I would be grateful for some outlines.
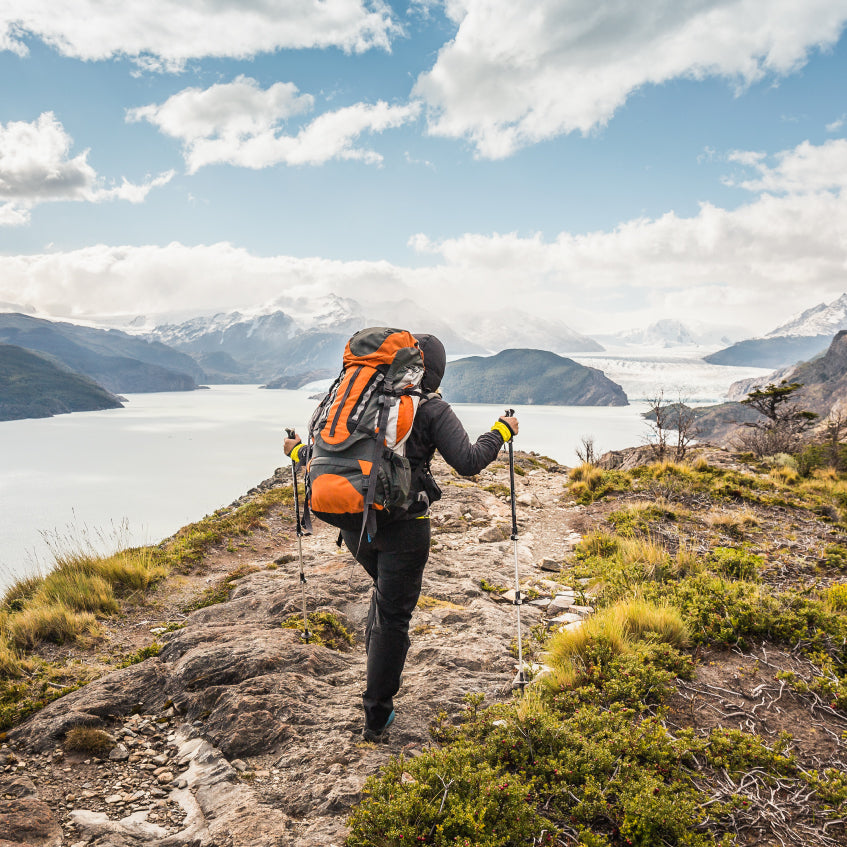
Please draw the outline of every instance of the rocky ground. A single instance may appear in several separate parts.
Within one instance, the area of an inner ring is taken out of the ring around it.
[[[503,459],[471,481],[454,476],[444,464],[435,467],[445,496],[433,509],[433,545],[420,603],[412,623],[412,642],[389,742],[381,745],[363,742],[360,700],[365,670],[361,639],[369,597],[369,580],[346,551],[335,547],[336,533],[324,525],[304,541],[308,609],[333,613],[355,636],[354,646],[340,650],[302,641],[300,631],[279,626],[302,609],[295,540],[289,514],[276,513],[249,538],[215,549],[196,572],[169,579],[151,601],[109,624],[104,638],[112,650],[136,650],[156,636],[164,646],[159,655],[110,674],[56,701],[9,733],[0,753],[0,845],[125,847],[179,845],[248,847],[342,845],[346,816],[361,796],[363,784],[392,755],[414,756],[431,743],[428,727],[439,712],[461,713],[467,693],[484,692],[488,701],[510,697],[515,670],[516,610],[506,590],[514,586],[515,561],[507,497],[508,471]],[[552,580],[582,534],[602,523],[610,505],[577,506],[566,493],[564,467],[521,454],[517,482],[519,527],[518,558],[524,590],[531,590],[532,602],[522,607],[523,635],[574,624],[590,613],[591,589]],[[678,725],[767,725],[767,715],[797,714],[777,729],[802,730],[811,711],[817,730],[798,733],[798,751],[812,762],[844,764],[843,718],[782,689],[767,664],[800,660],[760,648],[755,660],[730,653],[702,656],[697,678],[681,686],[671,718]],[[66,732],[83,724],[108,731],[115,744],[105,757],[67,749]],[[192,600],[231,573],[229,599],[187,612]],[[268,484],[288,482],[284,471]]]

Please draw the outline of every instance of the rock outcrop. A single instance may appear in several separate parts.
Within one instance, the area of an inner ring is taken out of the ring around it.
[[[105,847],[272,847],[342,844],[346,819],[366,780],[393,755],[415,756],[431,743],[429,726],[438,713],[460,714],[467,693],[483,692],[489,701],[510,697],[515,671],[514,543],[509,539],[509,502],[484,488],[500,489],[508,474],[503,466],[482,472],[475,485],[450,475],[443,463],[437,470],[446,494],[433,510],[433,547],[411,633],[412,642],[388,745],[363,743],[361,699],[366,664],[361,640],[372,582],[352,558],[335,547],[335,533],[326,527],[304,542],[309,611],[328,613],[355,635],[356,644],[344,651],[302,641],[300,630],[280,625],[300,618],[300,592],[295,540],[290,534],[275,558],[239,560],[241,573],[228,600],[191,611],[177,629],[159,635],[164,647],[158,655],[108,675],[52,703],[10,733],[3,754],[15,757],[15,771],[29,776],[61,825],[66,844]],[[545,469],[538,460],[517,458],[525,475],[517,477],[519,533],[517,548],[523,591],[539,598],[522,606],[523,625],[578,626],[591,607],[583,586],[568,587],[550,578],[581,536],[567,525],[580,508],[559,503],[564,481],[557,466]],[[116,745],[105,759],[65,749],[67,732],[81,725],[108,731]],[[283,472],[259,489],[287,479]]]

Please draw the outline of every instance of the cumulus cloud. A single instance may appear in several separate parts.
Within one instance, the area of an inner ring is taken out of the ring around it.
[[[0,301],[37,303],[57,316],[247,308],[284,295],[306,298],[332,292],[365,300],[410,298],[424,306],[448,303],[452,320],[460,329],[462,311],[474,319],[481,306],[493,309],[512,304],[525,311],[559,319],[588,334],[619,330],[651,322],[660,313],[691,322],[746,326],[751,334],[767,332],[804,307],[836,298],[847,289],[847,194],[843,187],[811,183],[806,191],[762,192],[734,210],[703,203],[697,214],[685,218],[671,212],[656,218],[636,218],[609,230],[583,234],[561,233],[552,240],[536,235],[471,233],[437,242],[420,233],[409,240],[412,248],[432,259],[418,268],[385,262],[342,261],[286,256],[259,257],[229,244],[128,247],[97,246],[72,252],[29,256],[0,256]],[[803,144],[774,158],[780,163],[812,157],[815,149],[824,159],[830,154],[826,144],[810,150]]]
[[[395,107],[381,101],[375,104],[360,103],[320,115],[293,135],[284,133],[284,123],[294,115],[312,110],[315,101],[311,95],[300,93],[293,83],[277,83],[263,91],[256,80],[242,76],[230,83],[215,85],[207,89],[189,88],[177,93],[161,104],[154,104],[128,110],[127,121],[149,121],[166,134],[181,141],[188,170],[193,173],[204,166],[220,163],[259,169],[282,163],[290,165],[317,165],[333,159],[356,159],[371,163],[380,162],[382,157],[376,152],[356,146],[355,142],[364,132],[373,133],[400,126],[416,117],[421,106],[415,103]]]
[[[799,193],[816,192],[847,187],[847,139],[832,139],[817,147],[806,140],[792,150],[780,152],[774,156],[775,166],[768,165],[768,156],[761,152],[735,151],[728,156],[729,161],[738,163],[756,171],[758,175],[756,179],[740,179],[731,176],[725,180],[729,185],[735,185],[754,192]]]
[[[87,160],[88,150],[71,157],[72,140],[52,112],[46,112],[33,122],[10,122],[0,126],[0,225],[22,225],[29,221],[31,208],[43,202],[70,200],[94,202],[121,199],[134,203],[142,203],[151,189],[167,183],[173,177],[173,170],[138,185],[124,180],[120,186],[107,187]]]
[[[26,37],[35,36],[65,56],[86,60],[103,60],[126,55],[146,70],[180,71],[188,60],[208,57],[246,58],[284,48],[307,48],[338,47],[348,52],[361,52],[375,47],[389,49],[391,37],[398,31],[388,5],[381,0],[239,0],[150,0],[128,3],[82,0],[58,4],[52,0],[5,0],[0,11],[0,48],[26,55]]]
[[[481,157],[500,159],[527,145],[565,133],[589,131],[605,124],[634,91],[647,84],[660,84],[676,78],[725,77],[740,88],[769,75],[785,75],[804,65],[811,50],[835,44],[847,20],[847,8],[842,0],[654,0],[536,0],[530,5],[507,0],[446,0],[446,10],[457,26],[456,37],[442,48],[433,68],[420,76],[413,91],[428,104],[430,133],[471,140]]]

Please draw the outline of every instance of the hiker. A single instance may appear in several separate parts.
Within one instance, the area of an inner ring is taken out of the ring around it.
[[[440,498],[441,493],[430,472],[430,462],[436,450],[461,475],[470,476],[479,472],[495,459],[502,446],[519,432],[516,417],[502,417],[473,444],[451,407],[437,392],[446,368],[446,354],[442,342],[434,335],[415,335],[424,359],[424,372],[420,387],[423,395],[404,449],[412,470],[412,506],[380,526],[372,537],[358,530],[342,529],[341,538],[374,582],[366,628],[367,680],[363,700],[365,715],[364,738],[371,741],[387,741],[387,731],[394,719],[393,697],[400,688],[401,675],[410,643],[408,634],[410,621],[421,591],[423,571],[429,555],[431,534],[428,504]],[[296,433],[284,441],[284,451],[300,466],[308,460],[307,450]]]

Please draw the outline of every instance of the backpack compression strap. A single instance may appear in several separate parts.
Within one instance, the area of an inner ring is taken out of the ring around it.
[[[377,527],[375,511],[371,508],[374,501],[379,468],[383,459],[385,432],[391,407],[391,397],[386,394],[381,394],[379,400],[381,407],[378,423],[374,437],[374,451],[368,478],[368,484],[364,499],[363,518],[357,549],[357,554],[366,531],[369,541],[376,535]]]

